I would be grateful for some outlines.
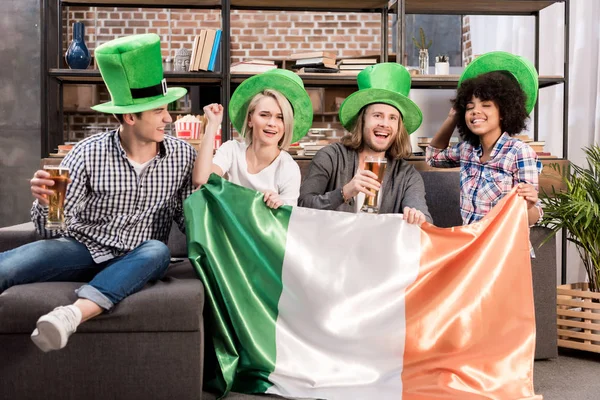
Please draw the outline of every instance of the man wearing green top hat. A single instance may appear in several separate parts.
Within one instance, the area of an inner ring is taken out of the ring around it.
[[[47,239],[25,245],[0,254],[0,293],[11,286],[33,282],[70,281],[89,282],[77,290],[78,300],[72,305],[57,308],[39,319],[32,335],[33,341],[43,352],[63,348],[80,323],[111,309],[124,298],[138,291],[149,281],[160,279],[169,265],[170,253],[166,244],[173,219],[184,229],[182,202],[192,191],[191,174],[196,155],[195,150],[185,142],[165,134],[164,127],[172,121],[166,106],[186,94],[184,88],[167,88],[163,75],[159,37],[153,33],[126,37],[107,42],[96,49],[95,54],[101,74],[111,96],[112,101],[92,107],[97,111],[114,114],[121,124],[118,129],[90,137],[80,142],[65,157],[60,166],[70,169],[70,179],[65,200],[66,229],[53,231],[45,228],[48,211],[47,195],[52,194],[53,181],[45,170],[37,171],[31,181],[31,191],[36,198],[31,211],[32,219],[39,233]]]
[[[368,67],[357,75],[359,90],[348,97],[340,107],[339,116],[341,123],[351,133],[343,138],[341,142],[329,145],[317,152],[310,165],[308,174],[300,189],[299,205],[304,207],[352,212],[359,212],[366,196],[374,196],[371,190],[378,191],[378,213],[402,213],[408,222],[419,224],[425,221],[432,221],[426,205],[423,180],[415,168],[404,160],[413,153],[408,136],[418,129],[422,121],[422,114],[418,106],[408,98],[411,82],[410,74],[402,65],[395,63],[382,63]],[[376,174],[365,169],[364,163],[368,156],[387,160],[387,165],[381,184]]]

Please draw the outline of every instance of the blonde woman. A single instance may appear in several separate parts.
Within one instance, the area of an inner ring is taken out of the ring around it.
[[[299,167],[286,150],[292,142],[296,142],[306,134],[312,123],[312,104],[300,78],[294,72],[277,69],[247,79],[239,86],[232,96],[229,110],[232,123],[238,132],[245,137],[245,142],[229,141],[223,144],[212,158],[213,140],[223,117],[223,107],[218,104],[211,104],[203,108],[207,119],[205,134],[193,172],[193,182],[196,188],[206,183],[211,173],[221,176],[227,174],[230,182],[264,193],[265,204],[274,209],[278,208],[282,205],[297,205],[301,178]]]

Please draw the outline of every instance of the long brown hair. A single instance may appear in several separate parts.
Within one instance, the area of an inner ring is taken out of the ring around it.
[[[402,118],[398,118],[398,132],[395,139],[386,151],[386,157],[393,159],[407,158],[412,155],[412,148],[407,130],[403,123]],[[341,143],[345,146],[359,152],[364,149],[363,137],[363,133],[365,122],[365,117],[366,111],[371,104],[364,106],[360,111],[356,119],[355,124],[348,134],[341,139]]]

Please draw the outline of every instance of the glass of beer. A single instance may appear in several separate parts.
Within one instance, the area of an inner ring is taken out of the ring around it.
[[[378,182],[382,183],[386,168],[387,164],[387,159],[384,157],[378,157],[368,156],[365,158],[364,169],[368,170],[376,174]],[[378,198],[378,193],[380,192],[369,188],[369,191],[375,195],[373,197],[369,196],[365,196],[365,200],[363,205],[360,212],[375,213],[379,213]]]
[[[49,179],[54,180],[54,186],[46,188],[55,192],[51,195],[48,195],[49,206],[47,219],[45,227],[51,230],[62,229],[66,229],[64,214],[64,203],[66,194],[66,190],[69,179],[69,168],[52,165],[44,165],[43,169],[51,175]]]

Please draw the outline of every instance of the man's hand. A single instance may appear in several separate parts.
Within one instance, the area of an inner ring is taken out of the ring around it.
[[[276,209],[278,208],[284,204],[282,200],[280,198],[278,194],[272,191],[265,191],[264,194],[263,200],[269,208]]]
[[[50,174],[43,170],[39,170],[34,173],[34,177],[30,180],[31,190],[32,195],[39,200],[40,205],[46,206],[49,204],[47,196],[54,194],[54,191],[48,188],[54,186],[54,181],[50,178]]]
[[[404,207],[403,212],[403,219],[409,223],[410,224],[416,224],[420,226],[423,222],[426,222],[426,218],[424,214],[420,211],[414,208],[406,207]]]
[[[359,193],[364,193],[365,195],[373,197],[374,195],[369,189],[379,190],[381,185],[377,180],[377,175],[371,171],[358,169],[357,173],[350,182],[345,185],[342,189],[344,194],[344,199],[349,199],[356,196]]]

